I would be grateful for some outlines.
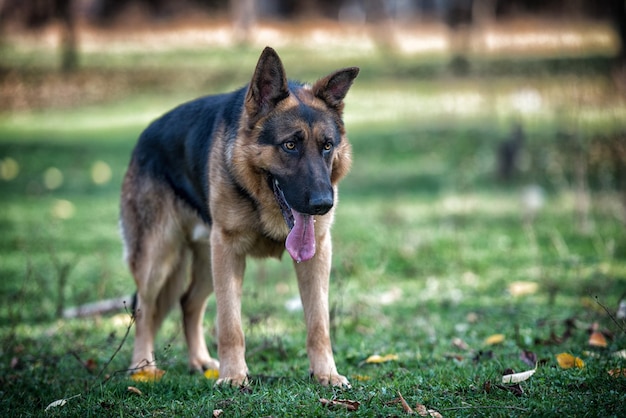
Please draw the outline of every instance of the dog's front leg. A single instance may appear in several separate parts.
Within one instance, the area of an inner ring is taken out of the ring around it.
[[[328,294],[332,252],[330,235],[328,232],[322,239],[318,239],[318,247],[315,255],[311,260],[300,263],[295,263],[300,293],[303,305],[307,330],[307,351],[310,363],[311,372],[322,385],[328,385],[346,387],[351,387],[346,377],[339,374],[336,368],[330,339]]]
[[[214,226],[211,233],[212,274],[217,305],[217,319],[218,355],[220,363],[219,378],[216,384],[228,384],[240,386],[246,384],[248,371],[245,359],[245,342],[241,320],[241,304],[242,286],[245,267],[245,255],[238,254],[233,250],[232,239],[219,228]]]

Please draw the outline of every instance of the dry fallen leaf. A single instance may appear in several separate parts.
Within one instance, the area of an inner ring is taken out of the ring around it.
[[[428,411],[425,405],[418,403],[417,403],[415,408],[415,412],[417,412],[417,414],[424,417],[425,416],[429,416]]]
[[[484,345],[494,345],[502,343],[505,339],[505,335],[503,334],[493,334],[485,339],[484,343],[486,344]]]
[[[412,414],[416,412],[410,407],[399,391],[398,393],[400,402],[402,406],[404,411],[409,414]]]
[[[610,370],[609,369],[608,374],[611,376],[616,378],[619,377],[626,377],[626,368],[618,368]]]
[[[137,395],[142,396],[143,394],[139,389],[133,386],[128,386],[127,389],[130,392]]]
[[[160,369],[152,369],[150,370],[146,369],[142,369],[130,375],[130,379],[136,382],[158,382],[162,377],[165,373],[165,371]]]
[[[573,367],[580,368],[584,368],[585,366],[584,361],[578,357],[574,357],[574,356],[568,353],[559,353],[556,357],[558,363],[560,367],[564,369],[568,369]]]
[[[460,338],[456,337],[457,338],[453,338],[452,343],[453,347],[463,351],[468,351],[471,349],[470,348],[467,343]]]
[[[397,361],[398,359],[398,355],[396,354],[388,354],[383,356],[376,354],[368,357],[365,361],[365,363],[374,364],[387,362],[392,361]]]
[[[91,358],[87,360],[84,365],[86,369],[92,372],[96,371],[96,370],[98,366],[97,361]]]
[[[607,342],[605,336],[599,331],[593,331],[590,336],[588,343],[590,345],[596,347],[607,347]]]
[[[471,324],[477,323],[478,322],[480,318],[478,314],[475,312],[469,312],[466,316],[466,321]]]
[[[536,369],[532,369],[524,372],[508,374],[503,375],[502,379],[502,383],[504,384],[511,383],[518,383],[526,380],[530,378],[536,371]]]
[[[53,402],[48,405],[45,409],[45,411],[48,411],[50,409],[65,405],[68,401],[75,398],[80,396],[80,393],[69,398],[60,399]]]
[[[205,378],[213,380],[215,380],[219,378],[219,370],[213,369],[209,369],[205,370],[203,374],[204,374]]]
[[[358,381],[367,381],[371,379],[371,377],[367,375],[351,375],[352,379]]]
[[[320,398],[320,401],[324,407],[333,408],[339,407],[344,408],[348,411],[357,411],[360,405],[360,402],[351,400],[341,399],[337,399],[329,400],[325,398]]]
[[[65,399],[60,399],[49,404],[45,409],[45,411],[48,411],[49,409],[65,405],[67,402],[67,400]]]
[[[442,418],[442,415],[437,411],[432,409],[428,409],[425,405],[418,403],[416,405],[416,410],[417,414],[423,417],[427,417]]]
[[[491,382],[489,381],[485,381],[483,385],[483,389],[485,392],[486,393],[490,393],[491,391]]]

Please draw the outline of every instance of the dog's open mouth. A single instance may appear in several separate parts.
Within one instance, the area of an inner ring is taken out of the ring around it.
[[[285,243],[285,247],[293,259],[297,262],[307,261],[315,255],[316,247],[314,224],[314,217],[311,215],[300,213],[290,207],[286,200],[277,180],[270,176],[271,185],[276,199],[286,223],[290,230]]]

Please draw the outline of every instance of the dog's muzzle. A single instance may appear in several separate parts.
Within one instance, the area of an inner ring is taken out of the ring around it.
[[[270,175],[270,181],[273,192],[286,224],[290,230],[285,243],[285,247],[295,262],[300,262],[310,260],[315,255],[316,249],[315,227],[314,229],[315,220],[313,215],[305,214],[298,212],[291,207],[286,200],[277,180]]]

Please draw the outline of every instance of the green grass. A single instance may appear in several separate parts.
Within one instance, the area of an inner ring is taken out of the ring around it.
[[[117,227],[120,183],[134,142],[145,125],[165,110],[204,91],[221,90],[245,84],[257,51],[219,51],[187,61],[185,51],[140,58],[87,56],[87,68],[107,62],[112,74],[137,61],[150,68],[169,63],[156,78],[169,78],[176,53],[184,70],[204,80],[180,90],[132,91],[128,96],[63,108],[10,113],[0,116],[0,161],[10,158],[19,164],[19,175],[0,184],[0,409],[12,416],[41,416],[52,401],[72,397],[65,405],[49,410],[45,416],[211,416],[214,409],[222,409],[225,416],[402,416],[398,393],[413,407],[418,402],[449,416],[622,416],[626,402],[626,377],[612,378],[607,371],[626,367],[626,361],[612,354],[626,348],[625,322],[610,318],[626,291],[626,241],[617,182],[606,173],[593,189],[589,229],[579,228],[570,156],[557,140],[559,133],[580,133],[584,138],[624,134],[624,104],[611,90],[608,79],[598,72],[483,77],[479,74],[465,79],[417,75],[419,65],[402,57],[394,70],[379,56],[318,60],[298,61],[299,49],[284,51],[285,64],[292,77],[312,79],[340,65],[360,64],[364,70],[347,99],[346,118],[354,152],[354,168],[343,184],[333,233],[334,253],[331,296],[332,331],[338,369],[351,378],[352,390],[322,388],[308,378],[302,314],[289,312],[285,304],[298,295],[290,261],[252,261],[245,280],[243,313],[252,383],[246,390],[213,386],[213,381],[188,373],[179,312],[172,312],[159,335],[155,354],[166,375],[158,384],[130,382],[125,372],[132,350],[133,328],[126,339],[128,314],[68,320],[58,319],[59,308],[133,293],[133,282],[124,265]],[[528,139],[523,169],[510,185],[495,180],[495,151],[516,118],[523,123]],[[531,368],[520,359],[521,350],[534,351],[540,364],[535,375],[521,384],[521,397],[497,386],[506,368],[522,371]],[[525,222],[519,195],[527,184],[538,184],[546,191],[546,203],[533,222]],[[520,113],[513,98],[522,90],[541,96],[541,108]],[[594,323],[611,335],[604,350],[588,346],[587,328]],[[563,351],[582,357],[586,365],[581,369],[560,369],[554,356]],[[360,401],[358,412],[324,408],[319,398]],[[90,175],[96,161],[106,162],[113,174],[108,182],[96,185]],[[215,301],[210,299],[206,321],[209,348],[215,353],[214,332]],[[538,283],[537,291],[521,296],[510,294],[509,285],[518,281]],[[64,181],[55,189],[46,188],[45,173],[52,166],[61,171]],[[397,353],[399,360],[381,364],[365,364],[368,355]],[[485,345],[485,338],[500,333],[506,336],[502,344]],[[49,71],[45,56],[33,65],[37,71]],[[568,328],[568,321],[575,324],[570,337],[558,342]],[[459,338],[470,348],[452,345]],[[136,385],[142,396],[127,390]],[[61,211],[69,201],[73,212]],[[16,53],[17,62],[29,61]]]

